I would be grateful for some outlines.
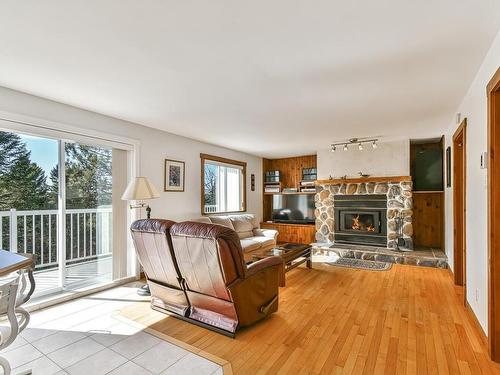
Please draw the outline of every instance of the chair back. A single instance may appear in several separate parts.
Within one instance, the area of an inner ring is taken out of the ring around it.
[[[175,222],[168,220],[150,219],[136,220],[131,227],[132,236],[139,261],[143,268],[149,280],[164,285],[173,286],[177,288],[181,288],[179,270],[173,254],[172,244],[169,230]]]
[[[4,330],[0,330],[0,350],[4,349],[12,343],[16,337],[19,330],[19,323],[15,314],[17,294],[19,283],[19,276],[7,278],[0,280],[0,317],[7,316],[9,321],[10,331]]]
[[[178,263],[180,272],[185,282],[186,287],[189,291],[199,293],[228,301],[232,301],[227,286],[239,278],[243,278],[246,268],[239,238],[234,230],[220,225],[208,224],[196,222],[183,222],[175,224],[171,227],[171,233],[174,252]]]

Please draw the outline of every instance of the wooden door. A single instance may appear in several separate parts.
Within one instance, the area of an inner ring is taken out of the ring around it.
[[[488,85],[487,89],[488,99],[488,212],[488,237],[489,271],[489,321],[488,328],[489,350],[492,360],[500,362],[500,228],[500,163],[499,159],[496,155],[500,152],[500,67]]]
[[[453,137],[453,196],[454,228],[454,272],[455,284],[466,286],[466,227],[465,223],[466,201],[466,119],[465,118],[459,127]],[[466,295],[464,290],[464,296]]]

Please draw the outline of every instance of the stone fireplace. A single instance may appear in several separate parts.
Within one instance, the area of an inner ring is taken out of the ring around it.
[[[397,246],[398,231],[397,216],[402,220],[401,229],[404,242],[403,249],[413,249],[413,227],[412,222],[413,212],[412,183],[410,177],[388,177],[386,178],[347,179],[320,180],[317,184],[317,191],[315,196],[316,240],[320,242],[329,242],[372,245],[393,248]]]

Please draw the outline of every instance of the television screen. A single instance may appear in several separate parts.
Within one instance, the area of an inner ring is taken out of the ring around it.
[[[276,222],[301,223],[315,223],[314,209],[315,211],[314,202],[314,195],[305,195],[293,194],[288,195],[282,194],[277,194],[273,196],[273,201],[272,220]]]

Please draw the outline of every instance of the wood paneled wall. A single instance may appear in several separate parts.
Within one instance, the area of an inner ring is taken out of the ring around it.
[[[413,238],[415,246],[439,248],[444,249],[444,192],[419,192],[413,191],[413,197],[414,211],[413,222],[414,234]]]
[[[316,155],[308,155],[304,156],[276,159],[263,159],[263,173],[272,170],[280,170],[280,176],[283,188],[295,188],[299,189],[302,176],[302,168],[313,168],[317,167],[317,159]],[[272,204],[272,195],[263,194],[263,220],[266,221],[271,220]]]
[[[283,188],[299,188],[300,182],[302,178],[302,168],[314,168],[317,164],[317,159],[316,155],[308,155],[306,156],[302,156],[278,159],[263,159],[263,171],[274,170],[279,170],[281,175],[281,180]]]

